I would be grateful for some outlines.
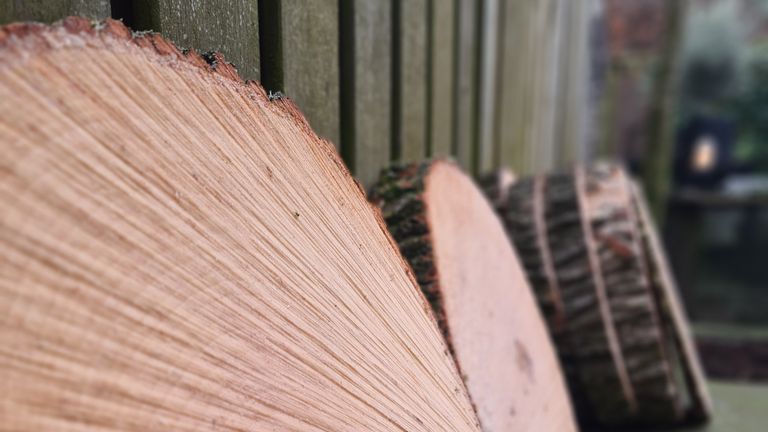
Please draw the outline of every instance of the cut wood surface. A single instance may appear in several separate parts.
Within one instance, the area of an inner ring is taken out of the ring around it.
[[[614,166],[600,166],[587,170],[580,167],[570,173],[521,179],[508,190],[506,199],[499,196],[498,188],[488,186],[486,190],[496,206],[519,253],[555,340],[579,417],[584,424],[614,425],[627,424],[660,426],[708,418],[709,411],[706,390],[684,316],[677,301],[658,245],[649,240],[650,225],[637,214],[637,202],[642,199],[634,192],[624,171]]]
[[[0,422],[3,430],[220,430],[477,431],[476,419],[459,374],[412,274],[374,211],[327,141],[317,138],[290,100],[270,101],[260,85],[244,82],[218,54],[205,60],[194,52],[184,53],[156,34],[135,34],[112,19],[95,26],[86,19],[70,18],[52,27],[24,24],[0,27]],[[537,379],[551,376],[533,363]],[[526,347],[535,359],[537,344]]]
[[[385,171],[372,191],[371,199],[381,207],[384,218],[401,251],[411,264],[418,281],[431,304],[462,374],[484,431],[576,431],[564,381],[544,323],[511,245],[506,238],[502,225],[481,192],[457,166],[445,160],[394,167]]]

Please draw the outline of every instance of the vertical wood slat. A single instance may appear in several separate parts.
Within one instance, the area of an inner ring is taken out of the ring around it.
[[[52,23],[68,16],[76,15],[94,19],[102,19],[110,17],[110,0],[0,0],[0,25],[18,21],[34,21]]]
[[[532,6],[532,2],[521,2],[514,0],[502,0],[501,13],[504,24],[500,42],[502,46],[499,73],[499,119],[496,135],[500,163],[510,167],[519,174],[528,174],[527,159],[526,137],[528,126],[525,112],[531,86],[528,85],[531,67],[528,60]]]
[[[554,169],[557,158],[556,134],[560,102],[559,86],[561,74],[568,74],[570,67],[561,70],[565,65],[558,63],[561,47],[560,27],[563,23],[562,0],[545,0],[534,2],[521,2],[513,0],[503,0],[501,7],[504,18],[503,32],[501,39],[503,54],[499,67],[500,99],[498,106],[500,120],[496,126],[497,150],[501,163],[510,166],[520,174],[529,174]]]
[[[556,162],[559,167],[563,167],[575,161],[585,161],[587,154],[587,132],[591,116],[589,100],[589,63],[590,23],[592,0],[576,2],[568,1],[563,2],[563,20],[561,36],[560,63],[559,69],[565,72],[561,74],[559,95],[556,144],[558,157]]]
[[[191,2],[186,0],[135,0],[133,5],[130,25],[137,30],[153,30],[161,33],[181,47],[194,49],[201,52],[214,51],[222,51],[227,61],[234,64],[244,79],[260,80],[260,67],[258,17],[258,10],[256,2],[251,0],[208,0]]]
[[[427,59],[427,22],[428,0],[394,0],[393,5],[393,33],[394,37],[392,67],[393,80],[392,97],[393,132],[392,155],[393,159],[404,161],[418,161],[424,159],[427,154]]]
[[[530,145],[533,149],[530,163],[535,172],[544,172],[552,170],[555,165],[555,145],[554,140],[557,109],[557,98],[558,80],[560,72],[557,62],[559,50],[560,18],[560,0],[546,0],[539,3],[536,32],[536,38],[540,43],[537,55],[537,70],[535,75],[537,79],[536,91],[537,91],[533,109],[534,127]]]
[[[474,144],[475,152],[473,159],[475,163],[473,169],[476,174],[483,174],[491,170],[498,165],[496,158],[495,143],[495,124],[498,118],[496,114],[497,104],[497,81],[498,66],[500,19],[500,0],[482,0],[481,18],[480,51],[478,73],[478,130],[476,140]]]
[[[341,146],[344,159],[354,174],[364,185],[369,186],[378,176],[380,171],[390,163],[391,131],[391,95],[392,11],[391,2],[372,0],[351,0],[339,2],[340,11],[341,107]]]
[[[428,23],[429,50],[428,65],[428,133],[427,143],[429,156],[447,156],[451,154],[453,134],[453,99],[455,25],[453,0],[429,0]]]
[[[334,0],[273,0],[259,2],[259,24],[261,28],[260,50],[262,61],[262,82],[268,90],[279,91],[296,102],[315,131],[339,148],[340,138],[340,114],[339,87],[340,83],[339,60],[339,15],[338,2]]]
[[[454,89],[454,139],[452,152],[461,166],[466,170],[474,173],[475,163],[473,159],[473,145],[475,141],[477,129],[477,76],[478,22],[479,4],[474,0],[456,0],[456,7],[455,14],[457,34],[456,33]]]

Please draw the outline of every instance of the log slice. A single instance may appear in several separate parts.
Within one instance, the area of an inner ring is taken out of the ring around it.
[[[257,83],[244,83],[222,56],[183,52],[155,33],[135,34],[115,20],[98,23],[72,17],[56,25],[16,24],[0,28],[0,425],[6,430],[119,431],[169,430],[394,431],[477,431],[477,420],[457,370],[413,276],[376,213],[331,146],[315,134],[292,102],[268,97]]]
[[[664,426],[706,417],[707,396],[685,321],[673,291],[669,289],[668,272],[660,259],[649,259],[650,255],[660,256],[660,247],[649,234],[647,218],[638,213],[637,198],[624,171],[613,166],[600,166],[590,169],[577,168],[572,172],[521,179],[509,189],[506,198],[498,198],[498,190],[488,191],[520,256],[557,346],[580,422],[589,426],[649,425]],[[681,373],[686,377],[684,382],[679,379]]]
[[[546,328],[516,256],[493,209],[469,177],[451,162],[439,161],[393,167],[384,171],[371,192],[371,200],[381,207],[383,216],[402,253],[410,263],[421,287],[431,304],[464,379],[484,431],[576,431],[566,388]]]

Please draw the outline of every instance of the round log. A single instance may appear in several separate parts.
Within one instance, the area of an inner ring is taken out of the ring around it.
[[[403,255],[410,263],[421,287],[431,304],[464,380],[484,431],[576,431],[575,424],[563,378],[544,323],[514,252],[493,209],[469,177],[451,162],[439,161],[393,167],[383,172],[370,197],[382,210],[382,214]]]
[[[641,223],[637,207],[638,199],[624,171],[612,166],[600,166],[590,169],[576,168],[573,172],[525,178],[509,188],[506,198],[498,198],[496,189],[488,191],[520,256],[556,344],[580,422],[592,426],[642,425],[665,426],[708,417],[706,390],[678,301],[668,301],[674,290],[664,278],[652,276],[667,267],[661,264],[658,243],[655,252],[649,254],[648,223]],[[685,376],[690,385],[680,380],[681,374]]]
[[[0,28],[0,423],[5,430],[86,430],[478,431],[477,421],[462,381],[420,290],[376,213],[329,143],[317,137],[291,101],[268,96],[258,84],[242,82],[233,67],[217,54],[205,56],[182,51],[154,33],[135,34],[115,20],[98,23],[72,17],[56,25],[17,24]]]

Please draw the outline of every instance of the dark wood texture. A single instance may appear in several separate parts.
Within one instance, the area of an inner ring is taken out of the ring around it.
[[[454,128],[453,92],[455,51],[454,47],[456,35],[455,18],[455,2],[451,0],[429,0],[429,14],[428,18],[429,38],[428,79],[427,84],[429,92],[428,103],[428,138],[427,142],[429,156],[447,156],[451,154]]]
[[[478,48],[480,31],[479,24],[480,2],[473,0],[457,0],[455,13],[456,25],[454,88],[454,123],[453,154],[463,169],[473,172],[476,167],[474,158],[477,135],[477,108],[478,98],[477,73],[479,58]]]
[[[355,176],[365,185],[371,185],[382,169],[389,164],[392,139],[391,129],[392,47],[392,3],[373,0],[340,1],[340,50],[341,68],[340,72],[341,120],[341,139],[342,155]]]
[[[16,21],[32,21],[48,23],[55,22],[68,16],[77,15],[93,19],[104,19],[110,17],[110,0],[0,0],[0,24],[7,24]]]
[[[132,26],[139,30],[150,30],[159,32],[181,47],[194,49],[200,52],[218,51],[223,53],[245,79],[260,80],[259,34],[257,2],[252,0],[206,0],[198,1],[176,0],[134,0],[132,11]]]
[[[340,145],[340,100],[339,93],[340,83],[339,60],[339,15],[338,2],[333,0],[276,0],[259,2],[261,34],[262,80],[268,91],[280,91],[282,95],[295,101],[319,135],[329,140],[339,149]]]
[[[392,100],[393,132],[392,155],[393,159],[403,161],[421,161],[427,156],[427,106],[428,26],[428,0],[394,0],[393,5],[393,30],[394,44],[392,66],[393,64],[393,95]]]
[[[580,419],[586,425],[644,425],[660,426],[705,420],[710,412],[708,395],[691,337],[662,253],[646,213],[638,208],[641,199],[622,170],[607,165],[587,170],[579,168],[570,173],[526,178],[516,183],[505,193],[488,181],[487,193],[499,212],[524,264],[558,349]]]

